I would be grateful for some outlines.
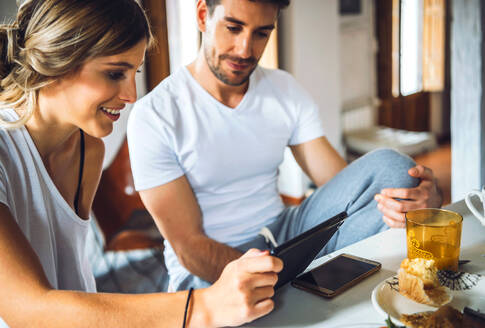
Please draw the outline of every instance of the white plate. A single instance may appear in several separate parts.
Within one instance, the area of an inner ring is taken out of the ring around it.
[[[378,284],[374,289],[371,297],[373,305],[377,312],[385,318],[389,315],[394,324],[403,325],[399,319],[402,314],[407,314],[426,311],[433,311],[437,308],[415,302],[406,297],[401,295],[396,288],[397,277],[391,277]]]
[[[397,283],[397,277],[391,277],[378,284],[374,289],[371,297],[372,303],[377,312],[385,318],[389,315],[394,324],[402,325],[399,319],[402,314],[410,314],[427,311],[435,311],[437,308],[415,302],[400,294],[392,283]],[[450,305],[461,311],[467,306],[473,309],[485,309],[485,279],[481,278],[475,286],[468,290],[462,291],[451,291],[453,298]]]

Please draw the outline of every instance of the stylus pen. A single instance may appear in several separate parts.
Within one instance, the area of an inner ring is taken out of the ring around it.
[[[272,243],[265,239],[265,243],[268,248],[270,252],[273,252],[276,247],[273,246]]]
[[[264,237],[265,243],[269,250],[272,251],[277,247],[278,247],[278,245],[272,233],[267,227],[263,227],[260,231],[259,234]]]

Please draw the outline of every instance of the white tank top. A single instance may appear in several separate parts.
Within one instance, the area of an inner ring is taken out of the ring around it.
[[[86,238],[90,221],[81,219],[66,202],[51,179],[46,169],[34,143],[25,127],[12,130],[0,129],[0,203],[6,204],[17,223],[39,258],[49,282],[54,289],[73,290],[92,292],[96,291],[95,282],[87,256],[86,247]],[[19,119],[14,110],[0,110],[0,115],[4,120],[13,121]]]

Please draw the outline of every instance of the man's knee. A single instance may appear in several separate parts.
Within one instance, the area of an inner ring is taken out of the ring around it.
[[[403,167],[407,170],[415,166],[416,164],[412,158],[393,149],[387,148],[383,148],[372,151],[365,155],[371,157],[377,162],[389,166]]]
[[[382,178],[383,182],[390,187],[403,188],[411,188],[417,186],[419,182],[419,180],[410,176],[407,171],[416,165],[415,161],[410,157],[392,149],[382,148],[371,152],[367,154],[375,164],[374,166],[378,171],[377,175]]]

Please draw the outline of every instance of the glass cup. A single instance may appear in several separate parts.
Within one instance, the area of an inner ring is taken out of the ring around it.
[[[459,214],[452,211],[441,209],[422,209],[406,212],[406,218],[407,251],[409,259],[417,258],[434,259],[436,265],[439,270],[448,270],[457,271],[460,249],[462,225],[463,217]]]

